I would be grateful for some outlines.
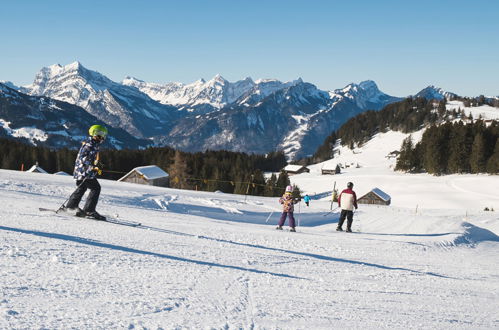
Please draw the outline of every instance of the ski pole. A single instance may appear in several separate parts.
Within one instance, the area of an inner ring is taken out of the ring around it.
[[[300,227],[301,219],[301,199],[298,204],[299,204],[298,207],[299,210],[298,215],[298,227]]]
[[[268,222],[270,218],[274,212],[275,211],[272,211],[267,218],[265,222],[268,223]]]
[[[62,209],[63,209],[65,205],[69,200],[76,190],[78,190],[83,183],[87,180],[87,178],[86,176],[78,186],[77,184],[77,187],[73,192],[63,203],[57,210],[56,213],[57,213]]]

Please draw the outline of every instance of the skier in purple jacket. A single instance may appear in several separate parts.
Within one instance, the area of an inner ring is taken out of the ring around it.
[[[278,230],[283,230],[282,225],[283,226],[287,216],[289,216],[289,223],[291,232],[296,232],[295,227],[295,221],[293,213],[294,211],[294,204],[298,203],[300,200],[294,198],[292,194],[293,190],[293,186],[287,186],[284,195],[279,199],[279,203],[283,205],[283,211],[280,218],[278,225],[276,228]]]

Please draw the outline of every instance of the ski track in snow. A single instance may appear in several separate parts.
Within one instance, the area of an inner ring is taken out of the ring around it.
[[[429,193],[418,202],[428,207],[416,211],[411,203],[398,200],[398,205],[387,207],[361,205],[355,214],[352,234],[336,232],[337,211],[324,217],[330,207],[329,183],[323,184],[318,198],[312,199],[311,206],[297,205],[295,216],[301,225],[296,233],[273,230],[280,215],[277,198],[271,198],[167,189],[101,180],[102,190],[98,210],[104,214],[118,215],[119,219],[142,222],[142,226],[134,228],[67,216],[38,212],[38,207],[56,208],[63,203],[76,186],[70,177],[0,170],[0,254],[2,293],[0,300],[0,328],[13,329],[105,328],[152,329],[330,329],[334,328],[491,329],[499,327],[499,274],[498,270],[499,220],[496,212],[485,212],[480,208],[447,209],[438,207],[440,201]],[[494,192],[496,178],[485,176],[450,176],[443,180],[438,177],[418,176],[420,183],[435,188],[437,197],[444,188],[448,193],[465,190],[470,205],[482,205],[475,200],[484,197],[482,191]],[[382,174],[383,181],[358,168],[335,179],[378,183],[405,179],[399,174]],[[315,180],[309,175],[293,177],[294,181]],[[478,190],[472,183],[480,182]]]

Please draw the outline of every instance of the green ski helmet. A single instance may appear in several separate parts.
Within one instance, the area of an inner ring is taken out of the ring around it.
[[[105,139],[108,133],[108,132],[107,128],[101,125],[94,125],[89,128],[89,135],[93,137],[94,136],[100,136]]]

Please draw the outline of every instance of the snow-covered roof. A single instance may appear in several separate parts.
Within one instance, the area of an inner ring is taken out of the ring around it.
[[[150,180],[156,179],[158,178],[169,177],[169,174],[162,170],[162,169],[155,165],[148,165],[150,166],[145,166],[137,167],[132,170],[123,177],[117,181],[121,181],[127,177],[133,172],[135,171],[142,175],[145,179]]]
[[[56,175],[69,176],[71,175],[63,171],[60,171],[53,174]]]
[[[26,171],[29,172],[33,172],[44,173],[48,174],[45,170],[37,165],[33,165],[29,170]]]
[[[285,172],[286,171],[290,171],[294,172],[298,171],[303,168],[305,167],[306,168],[305,166],[299,165],[291,165],[291,164],[284,167]]]
[[[322,166],[321,170],[336,170],[336,169],[338,165],[339,164],[335,164],[329,163]]]
[[[385,201],[390,201],[391,199],[391,197],[387,194],[378,188],[373,188],[371,191],[377,195],[379,197]]]

